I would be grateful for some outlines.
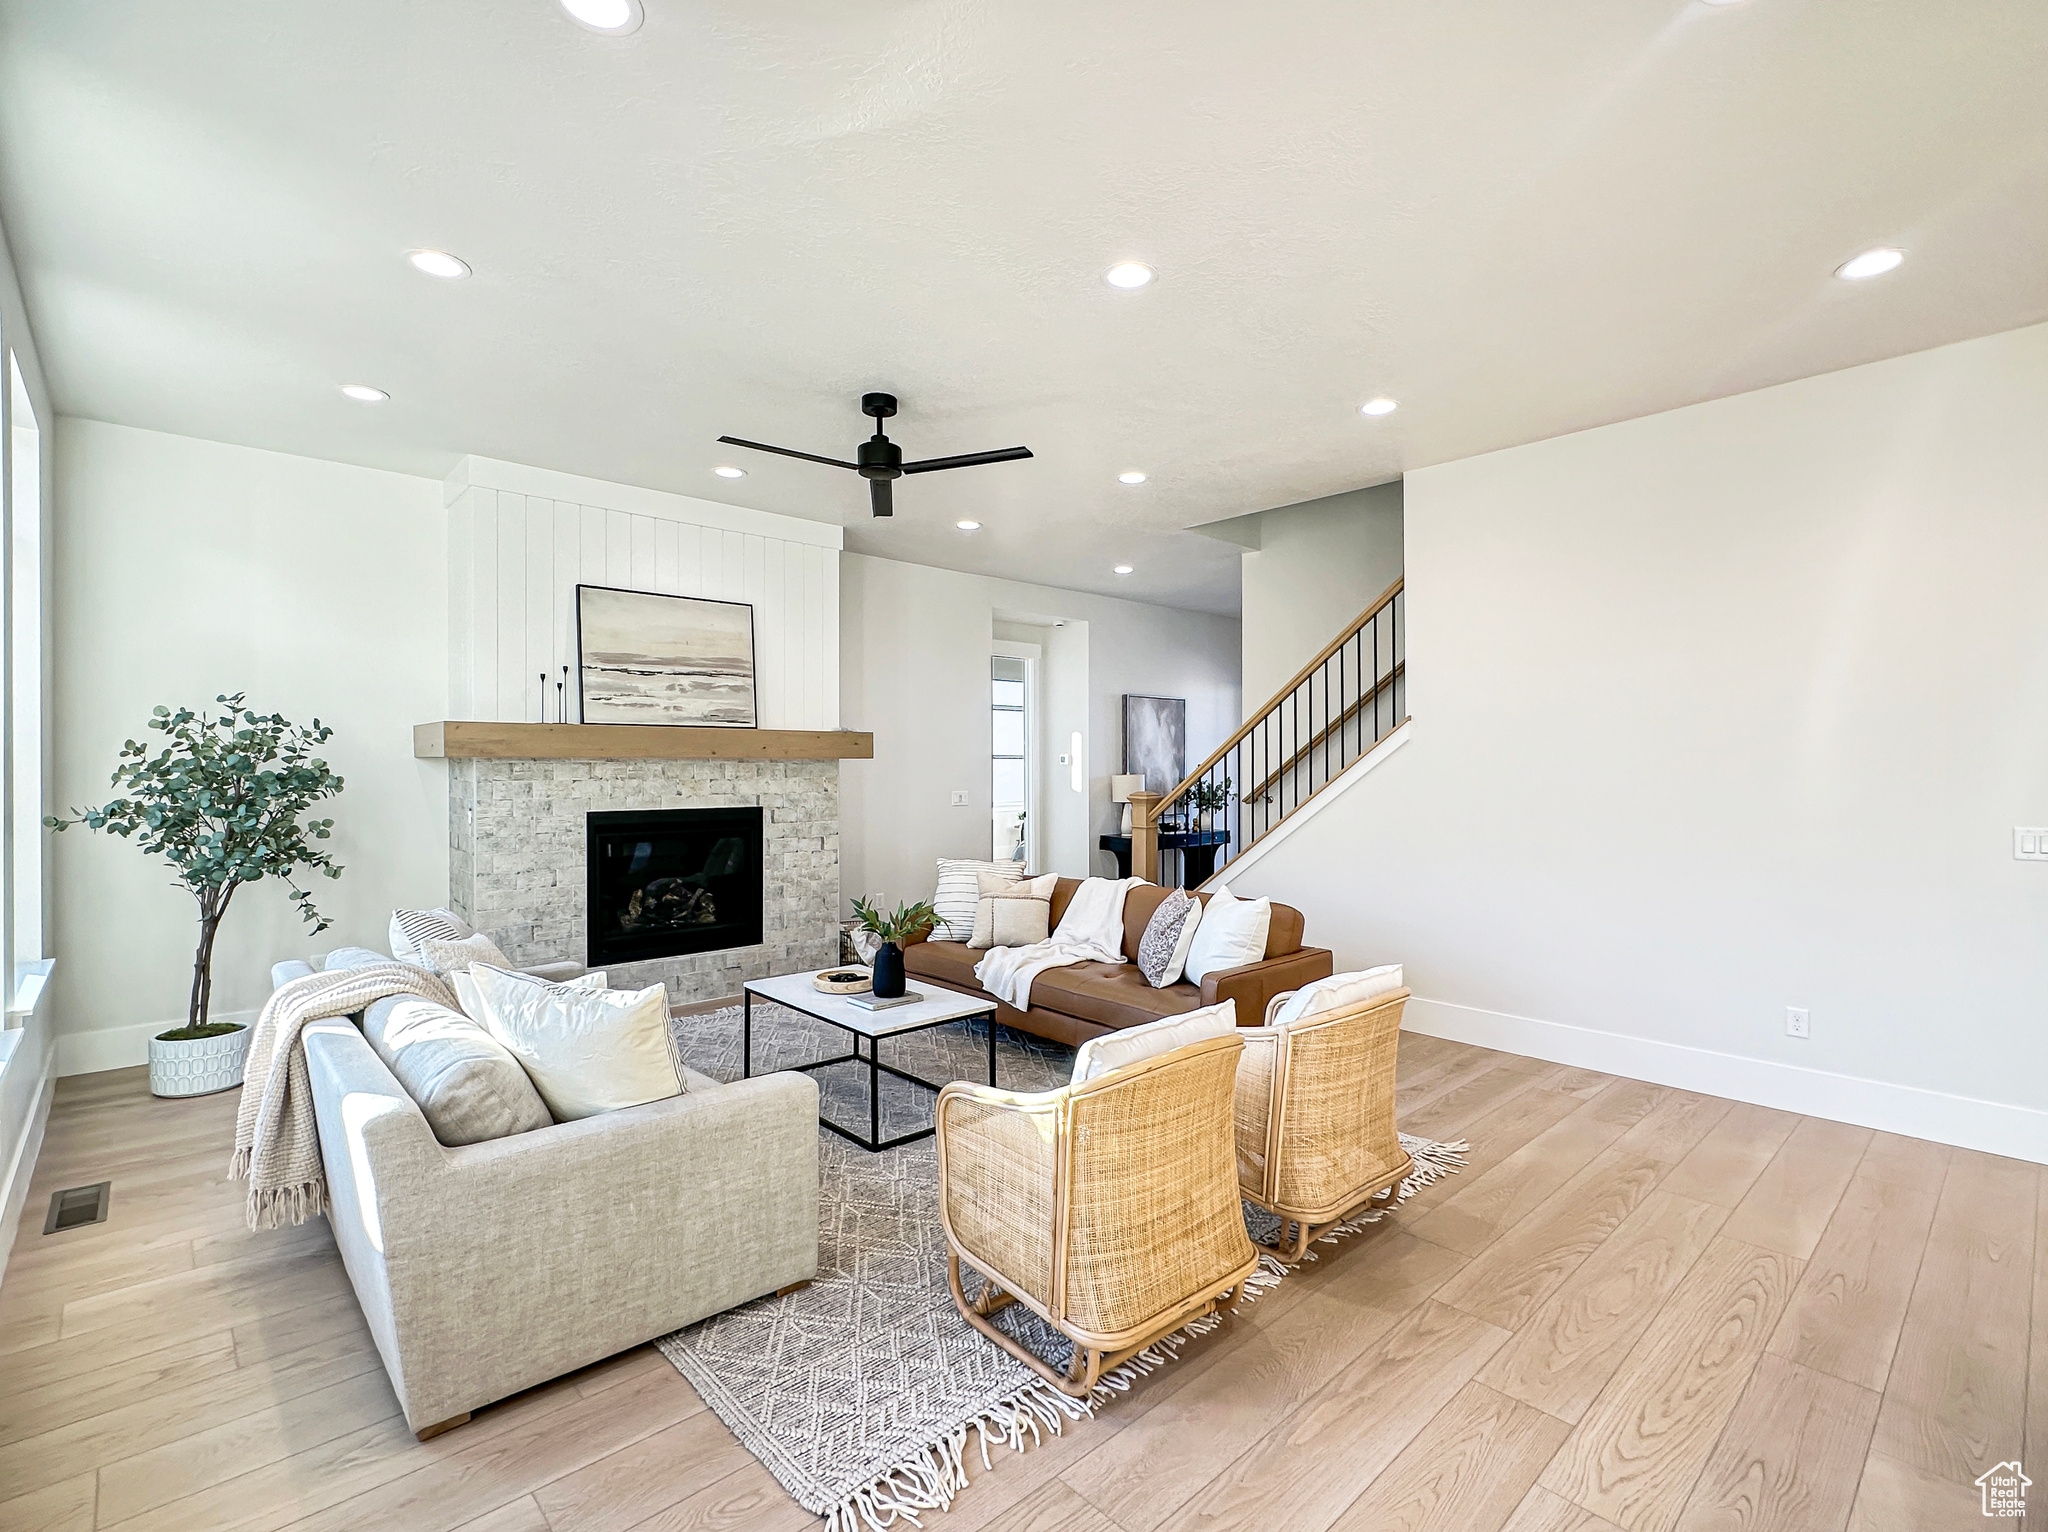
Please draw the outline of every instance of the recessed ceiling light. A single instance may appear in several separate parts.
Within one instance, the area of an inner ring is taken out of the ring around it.
[[[974,520],[963,519],[956,522],[956,527],[961,530],[970,532],[980,529],[981,523]]]
[[[432,249],[416,249],[408,252],[407,258],[416,270],[433,277],[452,280],[466,277],[472,273],[468,264],[459,258],[446,252]]]
[[[1852,281],[1863,280],[1885,274],[1897,268],[1905,260],[1904,252],[1896,248],[1880,247],[1863,252],[1837,267],[1834,274],[1839,278]]]
[[[1120,483],[1133,486],[1142,484],[1147,481],[1147,475],[1140,471],[1133,470],[1122,473],[1118,476]]]
[[[385,402],[390,397],[386,391],[369,385],[352,383],[340,385],[340,391],[348,398],[355,401],[370,404]]]
[[[1114,567],[1113,573],[1120,576],[1126,576],[1133,573],[1133,566],[1122,564]]]
[[[728,479],[738,479],[746,476],[746,471],[736,466],[728,465],[719,465],[712,470],[717,476]]]
[[[587,29],[609,35],[623,35],[636,30],[645,18],[640,0],[562,0],[563,8],[572,19]]]
[[[1126,290],[1135,290],[1143,287],[1154,281],[1155,273],[1151,268],[1139,262],[1123,262],[1111,267],[1105,275],[1105,280],[1114,287]]]
[[[1360,408],[1362,414],[1375,417],[1390,414],[1398,408],[1398,402],[1391,398],[1380,396],[1367,401]]]

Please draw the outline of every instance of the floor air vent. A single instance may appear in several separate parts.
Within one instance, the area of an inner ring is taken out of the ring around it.
[[[52,1195],[43,1233],[46,1235],[105,1221],[109,1211],[111,1182],[105,1181],[93,1185],[60,1190]]]

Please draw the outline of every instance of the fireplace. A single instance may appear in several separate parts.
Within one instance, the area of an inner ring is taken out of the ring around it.
[[[763,941],[762,847],[764,813],[759,806],[587,813],[587,963],[594,967],[756,945]]]

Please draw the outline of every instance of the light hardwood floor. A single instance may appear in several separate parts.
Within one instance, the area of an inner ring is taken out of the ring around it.
[[[2048,1456],[2048,1183],[2039,1167],[1411,1035],[1402,1042],[1403,1127],[1474,1144],[1470,1167],[1301,1272],[1089,1422],[978,1477],[932,1532],[1157,1532],[1233,1528],[1361,1532],[1932,1532],[1985,1526],[1971,1479],[2003,1458]],[[24,1223],[0,1289],[0,1527],[12,1532],[399,1528],[409,1532],[666,1532],[815,1527],[660,1356],[644,1347],[485,1411],[467,1426],[422,1445],[405,1430],[324,1224],[259,1235],[242,1228],[241,1187],[223,1179],[236,1096],[157,1102],[136,1069],[61,1081]],[[115,1185],[108,1223],[47,1238],[39,1230],[51,1190],[105,1179]]]

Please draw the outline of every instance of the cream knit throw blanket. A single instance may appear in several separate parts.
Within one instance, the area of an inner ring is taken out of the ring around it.
[[[408,993],[455,1009],[456,998],[445,981],[422,968],[396,963],[304,975],[276,989],[255,1023],[238,1114],[230,1177],[250,1180],[246,1222],[253,1231],[300,1223],[328,1210],[327,1185],[320,1153],[309,1072],[301,1042],[302,1029],[311,1022],[352,1015],[388,996]]]

